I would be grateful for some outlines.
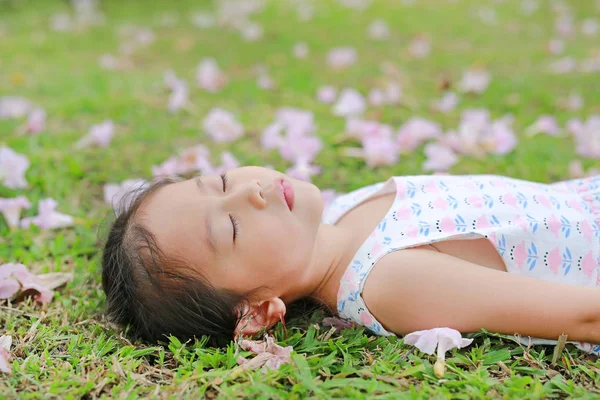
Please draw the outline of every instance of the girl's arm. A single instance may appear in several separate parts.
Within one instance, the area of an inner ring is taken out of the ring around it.
[[[568,334],[568,340],[600,343],[600,288],[569,285],[517,275],[480,266],[443,253],[426,249],[406,249],[389,253],[377,263],[367,279],[363,292],[363,297],[369,310],[389,331],[399,334],[438,327],[450,327],[462,332],[473,332],[483,328],[491,332],[555,339],[562,333]]]

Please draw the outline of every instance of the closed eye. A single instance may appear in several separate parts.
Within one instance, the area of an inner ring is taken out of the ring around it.
[[[223,184],[223,192],[226,192],[228,177],[226,173],[225,172],[220,175],[220,176],[222,180]]]

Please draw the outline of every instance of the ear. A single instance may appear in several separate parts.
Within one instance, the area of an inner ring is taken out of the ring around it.
[[[264,300],[245,307],[240,310],[240,315],[244,315],[238,322],[234,332],[235,338],[239,335],[246,336],[253,336],[259,333],[263,328],[268,329],[285,316],[286,310],[285,304],[278,296],[270,299]]]

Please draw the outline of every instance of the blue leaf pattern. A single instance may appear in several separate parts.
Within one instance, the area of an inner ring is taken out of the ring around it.
[[[537,262],[537,249],[534,243],[532,242],[530,246],[529,246],[527,250],[528,256],[526,261],[529,267],[529,271],[530,271],[536,266]]]
[[[538,227],[538,222],[535,218],[528,214],[526,214],[526,217],[529,223],[529,227],[533,229],[531,230],[535,233],[537,231]]]

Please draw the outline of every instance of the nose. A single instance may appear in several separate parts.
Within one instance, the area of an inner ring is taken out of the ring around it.
[[[236,203],[241,204],[249,202],[253,206],[259,209],[265,208],[267,204],[267,201],[264,195],[265,191],[260,183],[257,179],[253,179],[245,184],[237,190],[230,192],[230,196],[226,196],[226,203],[228,199],[230,203]]]

